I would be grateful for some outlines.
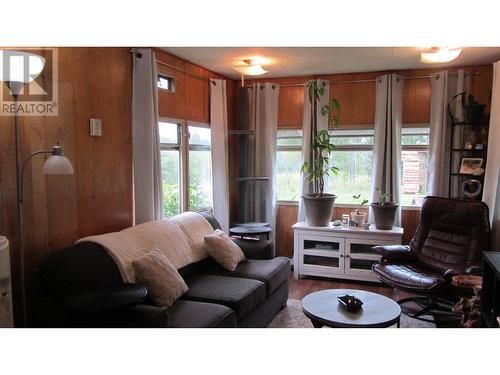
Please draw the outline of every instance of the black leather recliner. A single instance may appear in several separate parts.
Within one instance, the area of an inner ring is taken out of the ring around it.
[[[438,299],[447,295],[450,291],[452,276],[463,274],[480,274],[482,252],[490,249],[490,225],[487,205],[482,202],[443,198],[429,196],[425,198],[421,211],[420,220],[415,233],[409,245],[376,246],[372,248],[381,256],[380,262],[373,265],[372,269],[382,282],[398,289],[425,296],[408,298],[398,301],[401,305],[410,301],[417,303],[422,309],[412,316],[417,318],[425,314],[447,310]]]

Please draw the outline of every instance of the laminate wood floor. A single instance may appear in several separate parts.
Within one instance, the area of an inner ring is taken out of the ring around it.
[[[396,301],[400,299],[412,296],[412,294],[391,288],[379,283],[360,282],[348,280],[332,279],[313,277],[304,277],[296,281],[293,277],[293,273],[291,273],[289,277],[289,298],[291,299],[302,300],[307,295],[314,292],[327,289],[356,289],[368,291],[380,294],[388,297]]]

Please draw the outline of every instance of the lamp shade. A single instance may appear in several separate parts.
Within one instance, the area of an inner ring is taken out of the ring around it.
[[[261,75],[266,73],[268,72],[264,69],[263,69],[261,65],[247,65],[243,66],[233,66],[233,69],[240,73],[240,74],[253,76],[254,75]]]
[[[45,174],[62,175],[73,174],[73,168],[71,163],[67,157],[60,155],[51,155],[46,161],[43,168],[43,173]]]

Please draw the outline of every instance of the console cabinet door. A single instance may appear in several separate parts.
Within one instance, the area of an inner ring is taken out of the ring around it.
[[[342,274],[344,271],[345,238],[332,236],[327,236],[304,234],[299,235],[301,254],[299,261],[300,263],[299,268],[304,274],[320,276],[326,276],[338,274]]]
[[[346,274],[354,277],[360,277],[363,279],[376,281],[378,279],[372,270],[372,265],[380,260],[380,256],[371,248],[375,245],[394,244],[395,240],[385,240],[378,238],[367,238],[346,238],[346,246],[345,253],[346,251],[345,272]]]

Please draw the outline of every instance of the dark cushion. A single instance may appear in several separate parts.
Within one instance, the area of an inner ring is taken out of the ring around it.
[[[220,224],[211,211],[205,210],[196,211],[196,212],[205,218],[211,225],[214,230],[218,229],[222,229],[221,228]]]
[[[449,285],[445,279],[439,275],[428,271],[413,265],[404,265],[388,263],[377,263],[373,265],[373,270],[381,280],[385,283],[398,288],[416,292],[435,293],[441,292],[447,289]]]
[[[290,262],[289,258],[279,257],[268,260],[263,260],[249,259],[239,263],[235,270],[232,272],[225,269],[217,264],[214,264],[211,268],[204,271],[206,273],[214,274],[233,277],[258,280],[265,283],[267,296],[271,295],[284,282],[288,279],[290,272]]]
[[[215,304],[191,301],[183,300],[177,300],[168,311],[169,317],[169,327],[174,328],[229,328],[236,327],[237,320],[235,312],[226,306]]]
[[[184,279],[190,290],[183,295],[182,299],[219,304],[225,305],[235,311],[238,319],[241,319],[256,307],[265,301],[266,293],[266,289],[265,284],[259,281],[250,279],[231,277],[217,275],[193,274]]]

